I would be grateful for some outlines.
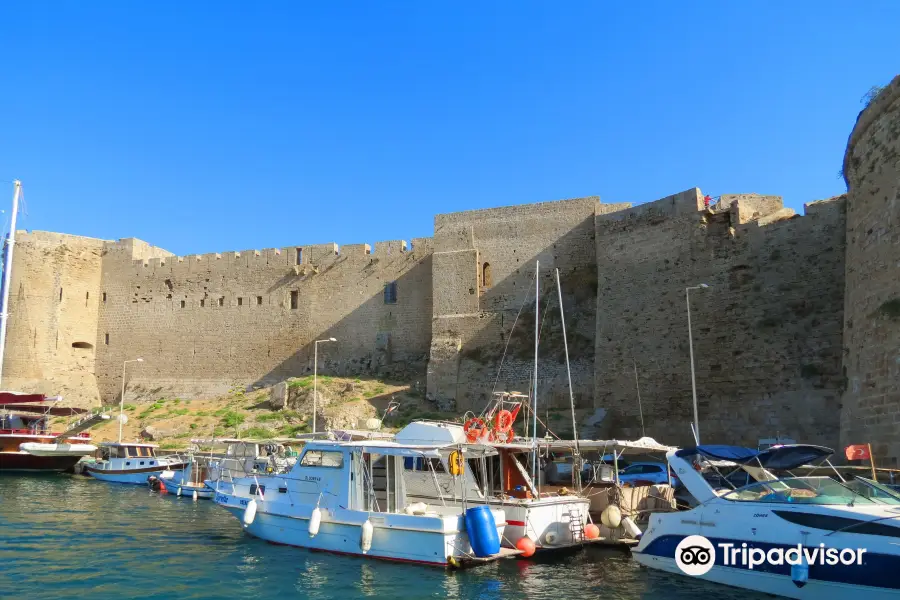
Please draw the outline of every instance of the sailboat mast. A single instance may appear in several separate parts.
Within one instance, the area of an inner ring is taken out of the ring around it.
[[[10,230],[8,235],[2,285],[3,289],[2,298],[2,305],[0,305],[0,348],[0,382],[2,382],[2,373],[8,322],[8,308],[15,237],[18,206],[21,190],[21,182],[15,179],[12,211],[10,225]]]
[[[573,439],[575,444],[576,456],[578,453],[578,443],[577,426],[573,391],[571,378],[571,374],[568,351],[563,304],[559,271],[556,267],[555,272],[557,286],[563,339],[568,380],[571,413],[573,426]]]
[[[533,382],[533,408],[532,412],[533,420],[533,443],[532,480],[536,488],[538,484],[537,477],[537,464],[538,460],[537,443],[537,413],[538,409],[537,398],[537,392],[538,382],[537,378],[538,370],[538,354],[539,332],[539,261],[536,261],[535,286],[535,352]]]

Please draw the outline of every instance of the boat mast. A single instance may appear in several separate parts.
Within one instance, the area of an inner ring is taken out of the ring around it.
[[[569,390],[571,412],[573,427],[573,439],[575,445],[573,459],[577,459],[581,456],[578,443],[577,426],[573,391],[567,343],[563,304],[559,272],[559,268],[555,268],[555,274],[556,278],[563,338]],[[573,460],[573,476],[576,489],[581,492],[581,466],[578,460]]]
[[[12,211],[10,224],[10,228],[6,244],[6,253],[2,285],[3,289],[2,300],[2,305],[0,305],[0,319],[2,319],[2,323],[0,323],[0,381],[2,381],[2,372],[5,349],[8,320],[8,305],[10,290],[12,263],[13,265],[13,253],[15,241],[16,224],[19,200],[21,191],[21,182],[15,179]]]
[[[535,352],[533,382],[533,408],[532,412],[533,420],[533,437],[532,480],[536,489],[538,484],[537,479],[537,464],[538,460],[537,441],[537,386],[539,329],[539,261],[536,261],[535,284]]]

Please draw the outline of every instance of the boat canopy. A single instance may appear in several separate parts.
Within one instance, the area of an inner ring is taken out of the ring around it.
[[[721,445],[702,445],[695,447],[686,448],[676,451],[675,455],[682,458],[689,458],[696,455],[713,460],[725,461],[741,465],[752,463],[767,469],[788,470],[825,458],[833,454],[833,450],[822,446],[806,445],[787,445],[775,447],[760,451],[744,447]]]
[[[355,452],[416,458],[420,457],[442,459],[441,450],[460,450],[464,454],[493,455],[498,453],[493,446],[466,444],[439,444],[417,445],[401,444],[385,440],[361,440],[349,442],[312,442],[307,445],[307,449],[320,450],[333,450],[339,448],[349,449]]]
[[[664,445],[647,436],[634,441],[624,440],[580,440],[576,443],[581,451],[601,451],[605,453],[614,451],[619,455],[636,455],[654,452],[664,453],[676,450],[676,447]],[[576,442],[572,440],[557,440],[537,439],[538,448],[554,451],[571,451],[575,449]],[[499,448],[526,451],[531,451],[533,447],[530,441],[524,441],[505,444],[493,444]]]
[[[149,443],[131,442],[101,442],[98,446],[105,447],[133,447],[156,448],[160,447],[156,444]]]
[[[28,393],[5,391],[0,391],[0,406],[3,406],[11,404],[17,404],[32,403],[48,401],[56,401],[62,399],[59,397],[46,398],[43,394],[33,393]]]

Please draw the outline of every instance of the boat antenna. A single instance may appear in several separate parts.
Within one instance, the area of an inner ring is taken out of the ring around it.
[[[538,409],[537,400],[538,379],[537,381],[538,369],[539,320],[540,315],[539,290],[539,261],[536,261],[535,272],[535,354],[532,393],[533,393],[533,409],[532,413],[533,421],[533,433],[532,444],[533,448],[532,467],[532,480],[537,486],[537,465],[538,459],[537,436],[537,413]]]
[[[633,363],[633,367],[636,386],[639,411],[642,433],[642,437],[646,437],[644,425],[640,392],[638,374],[636,366],[636,362],[634,356],[632,357]]]
[[[569,360],[565,322],[559,270],[557,267],[555,273],[558,294],[559,306],[565,355],[570,401],[570,406],[573,428],[573,432],[574,450],[573,459],[580,459],[580,453],[578,441],[577,423]],[[573,460],[573,476],[576,489],[581,492],[581,466],[578,461]]]
[[[18,205],[21,193],[21,181],[13,180],[14,188],[12,212],[10,218],[10,230],[6,241],[5,256],[5,263],[3,271],[2,292],[2,304],[0,304],[0,319],[2,319],[2,323],[0,323],[0,381],[2,381],[2,370],[5,351],[7,329],[8,323],[8,307],[13,259],[13,255],[15,240],[16,222],[18,210]]]

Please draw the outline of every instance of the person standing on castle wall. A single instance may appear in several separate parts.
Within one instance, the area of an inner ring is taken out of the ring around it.
[[[710,205],[712,200],[711,196],[707,195],[704,197],[704,201],[705,209],[708,210],[710,209]]]

